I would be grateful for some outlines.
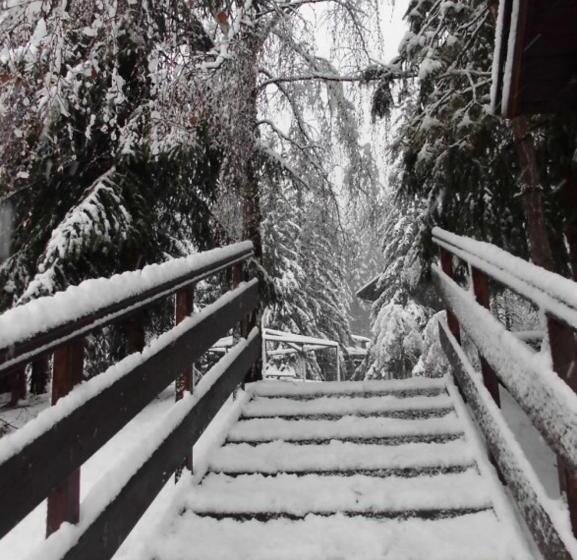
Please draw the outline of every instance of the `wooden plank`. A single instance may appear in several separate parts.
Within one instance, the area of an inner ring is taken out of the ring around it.
[[[27,340],[12,345],[8,348],[0,348],[0,378],[35,357],[48,353],[66,341],[83,335],[93,330],[115,322],[125,320],[132,315],[146,308],[163,298],[173,294],[179,289],[192,284],[247,259],[254,254],[252,249],[246,249],[215,263],[194,267],[190,272],[170,281],[161,284],[134,296],[104,307],[91,314],[63,324],[46,332],[40,333]]]
[[[193,313],[194,297],[194,292],[193,288],[185,288],[175,293],[175,325],[179,324]],[[178,401],[184,397],[185,392],[193,392],[193,364],[191,363],[181,374],[176,380],[175,389],[175,400]],[[182,465],[176,470],[175,475],[176,482],[180,477],[184,468],[192,472],[192,450],[191,448],[184,458]]]
[[[63,345],[54,352],[51,404],[55,405],[60,399],[68,394],[74,387],[82,381],[84,358],[84,343],[81,338]],[[59,528],[65,522],[76,524],[79,518],[80,490],[80,469],[76,469],[54,488],[48,497],[47,510],[46,535],[48,536]],[[55,448],[54,452],[59,452],[59,448]]]
[[[568,85],[574,77],[577,70],[577,50],[563,55],[547,56],[534,56],[526,57],[524,65],[524,79],[526,91],[531,91],[532,85],[541,81],[554,84]]]
[[[454,279],[453,258],[453,254],[443,247],[440,247],[440,257],[441,267],[444,273],[451,278]],[[460,327],[458,319],[451,310],[447,309],[447,318],[450,329],[456,339],[460,341]]]
[[[502,430],[499,411],[486,388],[473,377],[458,350],[459,344],[440,321],[439,328],[441,343],[451,365],[460,390],[465,394],[467,401],[485,438],[491,453],[497,463],[539,548],[545,558],[559,560],[573,560],[552,517],[541,503],[532,483],[527,477],[526,472],[510,446],[510,442]]]
[[[248,343],[239,355],[164,442],[142,466],[133,475],[112,503],[108,505],[86,529],[80,537],[77,543],[63,556],[63,560],[100,560],[111,557],[122,543],[176,468],[181,464],[182,457],[188,448],[192,447],[233,391],[243,380],[251,365],[260,353],[261,337],[256,328],[249,337]]]
[[[513,52],[508,52],[508,58],[513,56],[513,63],[510,76],[505,76],[505,80],[509,79],[509,96],[505,112],[506,117],[511,118],[520,114],[520,106],[522,101],[523,71],[522,65],[524,49],[526,45],[526,38],[529,15],[530,8],[527,1],[520,1],[518,5],[516,29],[516,35],[512,43],[507,36],[507,42],[509,46],[509,51],[513,46]],[[513,21],[511,21],[511,29],[515,28]],[[506,84],[504,84],[503,91],[506,89]]]
[[[573,330],[562,323],[556,320],[554,316],[547,314],[547,327],[553,368],[558,375],[571,387],[573,391],[577,391],[577,381],[575,373],[577,362],[575,338]],[[565,495],[569,512],[573,533],[577,535],[577,473],[567,465],[562,458],[558,456],[557,465],[561,490]]]
[[[478,303],[490,311],[490,297],[487,276],[481,271],[475,267],[471,267],[471,280],[475,297]],[[480,356],[481,367],[484,383],[497,405],[500,406],[499,385],[498,379],[494,370],[488,363],[483,356]]]
[[[255,279],[239,288],[233,298],[230,292],[206,309],[204,315],[170,344],[159,350],[144,362],[137,365],[124,375],[33,441],[20,452],[0,465],[0,538],[46,497],[47,493],[83,463],[139,412],[192,362],[196,361],[244,315],[256,307],[259,300],[259,281]]]

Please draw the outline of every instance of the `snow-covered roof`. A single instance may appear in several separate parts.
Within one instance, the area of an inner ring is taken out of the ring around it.
[[[356,296],[362,300],[372,302],[376,300],[378,296],[377,289],[377,285],[380,278],[382,274],[379,273],[363,286],[356,292]]]

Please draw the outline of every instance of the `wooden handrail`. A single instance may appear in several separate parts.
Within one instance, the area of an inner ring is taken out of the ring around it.
[[[491,244],[456,235],[437,227],[432,230],[433,243],[442,249],[483,273],[497,282],[505,286],[524,298],[531,301],[548,313],[552,314],[572,328],[577,329],[577,292],[573,281],[514,256]]]
[[[55,533],[64,521],[79,522],[79,472],[82,465],[171,383],[177,379],[175,408],[183,406],[184,392],[192,389],[189,379],[192,365],[219,339],[241,324],[243,340],[206,375],[214,379],[204,398],[195,403],[181,423],[172,428],[151,459],[137,469],[106,510],[87,526],[77,526],[82,536],[77,547],[66,558],[105,558],[121,543],[171,473],[192,467],[190,451],[194,442],[235,387],[247,379],[259,379],[260,333],[255,324],[260,299],[258,279],[239,282],[247,274],[241,271],[241,263],[253,256],[252,243],[242,243],[231,247],[202,254],[197,258],[185,259],[107,279],[91,281],[76,288],[11,310],[0,317],[0,327],[15,318],[21,321],[17,330],[20,337],[0,332],[4,353],[3,372],[22,371],[26,362],[54,351],[53,407],[0,441],[0,538],[48,496],[47,534]],[[101,374],[75,387],[81,381],[83,336],[94,329],[128,317],[170,295],[175,295],[175,327],[143,348],[145,334],[140,326],[131,343],[133,353]],[[232,266],[233,289],[196,314],[192,313],[193,285],[201,279]],[[93,293],[95,286],[110,291],[97,300],[66,308],[67,299]],[[55,302],[65,308],[39,328],[32,323],[40,308],[44,314],[55,308]],[[97,547],[100,531],[104,526],[109,537]],[[89,542],[93,550],[89,556],[81,542]],[[119,282],[132,281],[131,285],[118,290]]]
[[[246,343],[242,342],[213,367],[218,370],[218,378],[202,395],[189,397],[190,404],[186,412],[150,457],[142,465],[135,464],[131,472],[123,474],[122,488],[113,500],[75,529],[78,540],[70,545],[69,535],[62,535],[62,540],[68,550],[61,556],[62,560],[100,560],[111,558],[171,475],[182,464],[183,449],[191,448],[223,405],[232,392],[243,380],[248,370],[260,354],[261,339],[259,331],[255,327],[247,338]],[[176,406],[182,405],[186,410],[187,404],[185,399]]]
[[[41,298],[7,311],[0,319],[0,376],[15,370],[36,357],[50,352],[63,343],[85,335],[94,330],[125,319],[184,288],[189,287],[208,277],[245,261],[255,255],[252,243],[242,242],[231,248],[213,250],[214,257],[198,264],[192,256],[189,266],[187,257],[163,264],[150,266],[138,271],[128,272],[105,279],[91,280],[55,295]],[[162,276],[163,267],[168,269],[181,262],[183,271],[170,279],[147,286],[150,282],[139,282],[143,287],[115,302],[114,293],[108,293],[112,287],[124,283],[134,283],[145,276],[147,272]],[[88,312],[66,314],[61,308],[69,302],[88,297],[97,290],[99,303],[87,302]],[[18,337],[15,341],[10,324],[24,323],[25,327],[19,329]],[[50,320],[48,329],[39,328],[39,310],[42,310],[43,320]]]
[[[506,452],[506,444],[513,439],[503,436],[504,425],[496,412],[499,406],[499,383],[505,387],[525,412],[549,445],[559,456],[562,489],[566,492],[573,530],[577,535],[577,485],[573,473],[577,473],[577,397],[571,368],[575,367],[575,344],[574,329],[577,325],[577,284],[525,261],[519,259],[492,245],[455,235],[436,227],[433,231],[433,242],[439,246],[441,266],[432,266],[433,279],[447,308],[448,324],[440,324],[441,342],[454,371],[459,386],[471,405],[502,475],[516,498],[539,547],[547,558],[571,558],[558,525],[538,491],[526,492],[534,481],[523,472],[522,466],[527,460]],[[545,310],[554,371],[560,376],[542,374],[541,367],[535,364],[532,351],[491,314],[488,277],[519,294]],[[484,386],[481,390],[460,343],[461,328],[479,350]],[[453,271],[454,257],[468,264],[471,286],[475,299],[455,282]]]

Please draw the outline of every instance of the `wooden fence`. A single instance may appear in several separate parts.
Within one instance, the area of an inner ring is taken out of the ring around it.
[[[470,406],[485,437],[494,462],[516,500],[537,544],[545,558],[570,559],[571,540],[557,518],[543,489],[500,412],[499,385],[503,386],[514,398],[558,457],[560,484],[568,503],[573,531],[577,535],[577,403],[576,346],[574,333],[577,328],[577,284],[513,256],[492,245],[456,235],[436,227],[433,231],[433,241],[440,249],[440,267],[433,266],[433,278],[447,308],[447,323],[440,323],[441,341],[454,371],[458,386]],[[547,370],[535,352],[492,315],[490,308],[490,288],[493,284],[510,289],[531,302],[545,314],[552,361],[554,371]],[[461,343],[463,331],[479,352],[481,376],[473,369]],[[455,265],[460,262],[466,266],[468,287],[464,288],[458,285]]]
[[[257,310],[260,304],[258,279],[247,280],[242,266],[254,255],[252,244],[247,242],[211,252],[111,278],[91,281],[74,289],[11,310],[0,318],[0,324],[14,324],[19,334],[16,339],[0,335],[0,376],[21,375],[27,363],[53,353],[52,403],[58,403],[49,422],[34,422],[15,438],[13,452],[0,448],[0,538],[48,497],[47,534],[54,533],[64,522],[79,523],[80,467],[172,382],[176,381],[176,401],[192,388],[192,365],[219,339],[235,328],[239,344],[217,364],[218,376],[170,430],[149,457],[135,468],[131,476],[106,507],[82,527],[82,533],[63,557],[67,559],[101,559],[111,557],[171,475],[184,467],[191,468],[191,448],[236,386],[247,380],[258,379],[261,350],[260,332],[256,325]],[[127,327],[130,351],[143,353],[130,355],[108,371],[75,388],[82,379],[83,363],[83,337],[96,329],[119,321]],[[164,299],[174,306],[176,327],[144,348],[144,330],[138,320],[139,313]],[[232,289],[199,313],[193,314],[194,285],[199,281],[224,270],[231,270]],[[93,294],[102,294],[94,301],[89,301]]]

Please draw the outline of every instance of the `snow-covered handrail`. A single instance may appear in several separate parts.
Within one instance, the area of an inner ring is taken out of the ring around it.
[[[544,311],[551,313],[577,330],[577,291],[575,282],[524,260],[509,253],[492,244],[457,235],[435,226],[432,232],[434,243],[531,301]]]
[[[260,379],[261,334],[257,326],[257,311],[260,305],[259,279],[243,281],[242,263],[254,255],[251,242],[236,245],[105,279],[89,281],[55,296],[27,304],[0,316],[0,326],[4,328],[13,321],[22,321],[16,328],[18,336],[1,331],[5,373],[18,366],[17,375],[23,374],[26,362],[53,353],[52,406],[18,430],[0,439],[0,539],[41,502],[48,498],[47,533],[52,535],[47,545],[59,549],[52,557],[68,560],[111,557],[173,472],[192,467],[191,447],[239,383]],[[141,454],[124,462],[130,467],[115,477],[110,493],[97,499],[101,509],[80,515],[80,467],[129,422],[163,390],[175,381],[177,403]],[[83,336],[91,330],[126,317],[172,295],[167,303],[174,312],[176,326],[145,346],[143,325],[135,340],[129,341],[129,355],[102,373],[83,383]],[[193,312],[194,284],[201,279],[231,267],[232,289],[197,313]],[[232,328],[235,333],[235,345],[202,379],[194,396],[186,396],[192,389],[193,365],[218,341],[230,333]],[[74,528],[60,528],[63,522],[77,524]],[[33,323],[35,316],[41,323],[40,327]]]
[[[126,272],[106,278],[88,280],[50,296],[43,297],[12,309],[0,316],[0,376],[38,355],[49,351],[66,341],[125,318],[178,291],[222,270],[244,261],[254,255],[252,242],[248,241],[159,264],[149,265],[140,270]]]
[[[573,536],[551,511],[539,492],[527,492],[534,474],[521,466],[527,463],[504,431],[494,432],[503,422],[495,414],[500,404],[499,384],[503,385],[526,413],[545,440],[558,456],[563,485],[566,490],[573,533],[577,535],[577,481],[570,473],[577,472],[577,377],[574,370],[577,365],[577,350],[574,331],[577,327],[577,284],[507,253],[497,247],[435,228],[432,241],[440,247],[440,266],[432,265],[433,279],[447,309],[447,323],[440,323],[441,341],[461,389],[468,399],[503,477],[509,485],[545,558],[577,559],[577,543]],[[541,356],[532,351],[518,334],[509,331],[491,312],[488,276],[527,299],[544,311],[552,365],[545,364]],[[479,351],[482,377],[475,373],[461,347],[461,328]],[[471,290],[461,288],[454,279],[454,257],[467,263],[470,274]]]

